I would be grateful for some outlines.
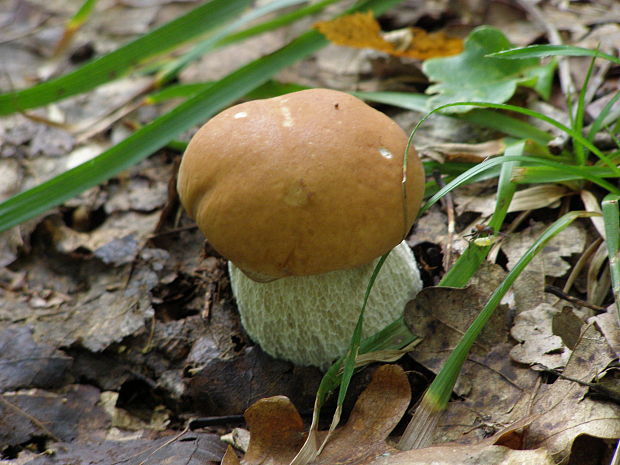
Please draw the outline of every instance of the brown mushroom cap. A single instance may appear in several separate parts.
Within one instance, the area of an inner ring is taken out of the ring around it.
[[[422,198],[424,186],[423,168],[413,148],[409,152],[407,167],[407,209],[404,208],[402,186],[403,157],[408,139],[403,130],[387,116],[349,94],[325,89],[311,89],[269,99],[246,102],[227,109],[208,121],[193,137],[182,159],[177,186],[182,204],[217,251],[248,273],[276,277],[317,274],[366,264],[390,250],[401,241],[415,219]]]

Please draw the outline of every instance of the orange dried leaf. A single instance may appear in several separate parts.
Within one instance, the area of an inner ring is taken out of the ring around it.
[[[259,400],[247,409],[244,414],[248,426],[251,432],[250,444],[244,459],[244,464],[262,464],[267,460],[274,465],[282,465],[287,464],[293,459],[305,440],[304,423],[296,408],[286,396],[276,396]]]
[[[394,50],[393,45],[382,37],[380,26],[374,17],[371,11],[364,13],[360,12],[349,15],[342,16],[330,21],[317,22],[314,27],[333,43],[339,45],[360,48],[371,48],[389,53]]]
[[[369,48],[387,53],[396,56],[408,57],[423,60],[430,58],[454,55],[460,53],[463,49],[463,39],[451,37],[440,31],[431,33],[419,28],[409,28],[383,33],[378,23],[370,11],[365,13],[357,13],[340,17],[330,21],[317,22],[314,27],[333,43],[339,45],[360,48]]]
[[[431,58],[449,56],[458,54],[463,51],[463,40],[459,38],[449,36],[442,31],[429,33],[424,30],[419,28],[411,27],[406,30],[412,35],[408,46],[402,50],[396,50],[394,54],[398,56],[402,56],[424,60]]]

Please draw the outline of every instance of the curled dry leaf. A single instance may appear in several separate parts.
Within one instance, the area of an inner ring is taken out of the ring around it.
[[[384,441],[405,412],[410,402],[411,393],[406,374],[398,365],[385,365],[378,368],[374,373],[370,384],[358,399],[346,425],[336,431],[315,463],[320,464],[349,463],[359,464],[372,462],[374,457],[399,452]],[[305,439],[304,424],[295,407],[286,397],[278,396],[259,400],[244,413],[251,432],[250,446],[242,462],[247,465],[269,463],[273,465],[288,465],[302,445]],[[234,464],[236,458],[227,453],[225,464]]]
[[[561,311],[548,304],[542,303],[535,308],[521,312],[515,319],[511,334],[520,344],[516,345],[510,353],[512,359],[517,362],[529,365],[538,363],[548,368],[557,369],[565,366],[571,353],[570,349],[564,344],[561,337],[553,333],[553,320]]]
[[[549,385],[542,385],[533,403],[532,413],[539,415],[527,428],[524,448],[546,448],[559,463],[568,460],[574,441],[583,435],[604,439],[616,439],[620,437],[620,406],[611,402],[595,400],[587,396],[588,387],[567,379],[559,379]],[[583,332],[563,373],[566,376],[588,382],[605,369],[615,358],[615,354],[605,338],[594,325],[589,325]]]
[[[393,365],[384,365],[376,370],[370,384],[358,400],[347,424],[336,431],[321,454],[312,464],[318,465],[339,464],[362,465],[419,465],[431,463],[448,465],[477,464],[494,464],[504,465],[513,464],[550,465],[554,463],[545,450],[514,450],[501,445],[495,445],[495,438],[472,445],[462,445],[450,444],[409,451],[399,451],[386,442],[387,436],[401,418],[409,404],[411,393],[406,375],[400,367]],[[301,443],[304,436],[302,423],[298,413],[291,403],[284,397],[274,397],[259,401],[246,412],[246,418],[251,430],[250,448],[241,463],[230,446],[222,461],[222,465],[256,465],[260,464],[287,465]]]
[[[429,58],[455,55],[463,51],[463,43],[462,39],[448,36],[442,32],[429,33],[422,29],[413,27],[387,33],[382,33],[379,24],[374,17],[371,11],[364,13],[356,13],[340,17],[330,21],[317,22],[314,27],[336,45],[340,45],[359,48],[369,48],[397,56],[407,57],[424,60]]]
[[[444,161],[462,162],[479,163],[492,156],[499,155],[503,153],[506,147],[505,143],[503,139],[496,139],[480,143],[444,143],[428,145],[419,149],[421,153],[433,152],[436,156],[432,158]]]

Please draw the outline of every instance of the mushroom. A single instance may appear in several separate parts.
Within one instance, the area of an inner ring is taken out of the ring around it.
[[[422,287],[412,250],[403,241],[415,218],[423,196],[424,180],[423,168],[412,146],[407,157],[407,182],[403,185],[403,158],[407,145],[407,135],[390,118],[349,94],[327,89],[310,89],[269,99],[250,101],[229,108],[209,120],[190,141],[179,168],[177,187],[182,204],[215,249],[230,261],[231,284],[244,327],[252,339],[271,355],[302,365],[326,366],[345,351],[358,318],[367,284],[377,258],[393,249],[375,283],[365,314],[364,335],[372,335],[401,315],[405,305]]]

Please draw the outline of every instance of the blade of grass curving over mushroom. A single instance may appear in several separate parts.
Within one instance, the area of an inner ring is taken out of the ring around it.
[[[0,115],[5,115],[44,105],[81,93],[91,90],[102,84],[114,80],[143,63],[148,59],[167,51],[185,42],[222,26],[245,10],[251,4],[251,0],[213,0],[207,3],[106,55],[92,60],[73,72],[28,88],[0,95]]]
[[[620,214],[619,207],[620,195],[614,195],[610,194],[605,197],[602,203],[602,209],[605,231],[605,238],[608,254],[612,285],[612,289],[616,305],[619,322],[620,320]]]
[[[499,104],[483,102],[455,102],[438,107],[428,114],[418,123],[417,127],[432,114],[445,108],[455,106],[471,106],[511,111],[535,118],[545,122],[559,129],[569,135],[575,142],[583,145],[599,158],[599,160],[608,166],[613,173],[620,174],[620,168],[592,143],[578,132],[573,129],[550,117],[541,113],[529,109],[507,104]]]
[[[510,49],[497,52],[487,55],[491,57],[510,59],[520,59],[537,58],[555,56],[588,56],[598,58],[603,58],[616,64],[620,64],[620,58],[596,50],[574,46],[566,45],[533,45],[524,47]]]
[[[528,123],[504,114],[482,109],[478,109],[465,113],[443,115],[455,118],[500,131],[507,135],[517,138],[530,139],[542,144],[548,143],[552,138],[548,133]],[[354,92],[353,94],[365,100],[386,104],[418,112],[427,113],[429,109],[428,104],[429,96],[421,94],[397,92],[385,92]]]
[[[321,48],[328,42],[320,33],[310,30],[276,52],[245,65],[183,103],[168,113],[141,128],[126,139],[93,159],[29,190],[16,195],[0,204],[0,232],[36,216],[93,186],[105,181],[121,171],[137,163],[165,145],[176,136],[205,120],[229,104],[242,97],[268,80],[277,72]],[[355,7],[364,10],[372,9],[379,15],[402,0],[368,0]]]
[[[439,373],[429,387],[422,398],[414,415],[399,443],[397,448],[405,450],[430,446],[431,436],[440,414],[447,406],[454,386],[464,363],[473,344],[506,293],[520,274],[531,261],[547,244],[554,237],[576,219],[590,217],[596,215],[590,212],[576,211],[566,214],[557,220],[544,231],[535,242],[524,254],[507,275],[500,286],[495,290],[479,314],[450,355]]]

